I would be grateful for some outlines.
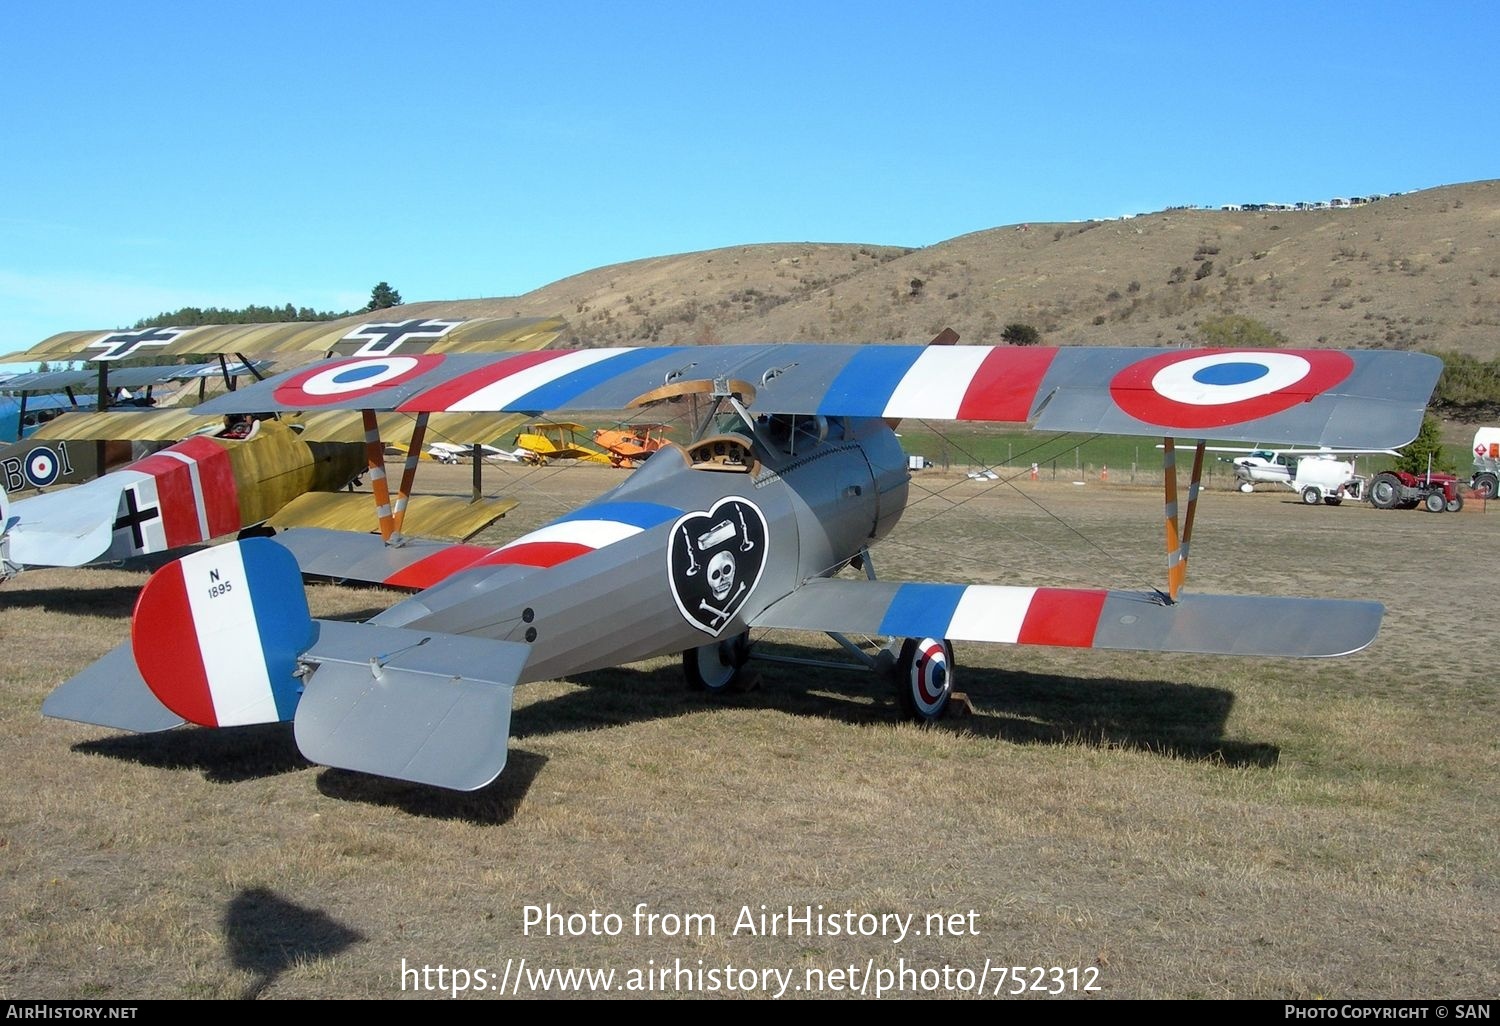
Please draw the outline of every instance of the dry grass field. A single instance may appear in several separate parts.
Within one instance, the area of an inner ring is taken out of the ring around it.
[[[1379,598],[1388,610],[1377,644],[1353,658],[1316,662],[1152,656],[959,645],[959,682],[974,710],[927,731],[900,724],[888,686],[866,675],[763,664],[759,690],[719,701],[688,692],[672,659],[518,689],[509,766],[497,782],[476,794],[452,794],[307,764],[284,727],[132,735],[39,717],[48,691],[124,638],[142,570],[32,571],[0,588],[5,664],[0,673],[0,998],[397,997],[423,993],[401,966],[464,969],[487,997],[520,969],[612,968],[622,990],[634,969],[715,970],[727,996],[761,996],[788,972],[787,997],[882,982],[941,997],[991,966],[986,989],[1012,990],[994,966],[1097,967],[1095,998],[1488,997],[1500,992],[1500,787],[1493,567],[1500,508],[1452,515],[1301,506],[1291,492],[1212,493],[1204,498],[1188,586],[1201,591]],[[1101,483],[988,485],[925,473],[904,523],[875,553],[887,578],[1143,587],[1161,580],[1159,494]],[[487,484],[526,500],[491,534],[512,537],[609,485],[617,471],[491,471]],[[743,908],[916,917],[906,937],[735,931]],[[621,916],[619,936],[564,936],[524,922],[527,905]],[[393,600],[388,591],[311,587],[315,614],[366,616]],[[826,654],[818,638],[781,633],[767,642],[797,654]],[[700,917],[635,924],[639,904],[649,913]],[[428,476],[462,492],[468,470]],[[691,993],[692,977],[668,977],[668,993]]]

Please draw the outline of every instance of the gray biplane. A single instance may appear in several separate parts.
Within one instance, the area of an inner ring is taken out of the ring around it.
[[[617,411],[685,401],[703,410],[691,441],[667,445],[617,487],[548,525],[499,547],[390,542],[384,536],[302,528],[195,552],[157,571],[141,592],[129,641],[50,695],[45,714],[137,730],[292,721],[298,747],[313,762],[454,789],[479,789],[504,769],[515,685],[680,652],[688,682],[714,692],[737,687],[757,628],[824,631],[855,652],[847,634],[891,639],[869,665],[895,677],[903,710],[925,721],[943,715],[953,690],[953,640],[1254,656],[1341,656],[1373,641],[1384,609],[1376,602],[1183,593],[1204,445],[1197,442],[1184,518],[1178,518],[1175,438],[1266,439],[1324,446],[1396,447],[1414,437],[1442,364],[1421,353],[796,344],[724,346],[540,351],[496,358],[457,354],[349,357],[281,376],[208,402],[202,413],[341,408],[408,413]],[[898,419],[1031,422],[1039,429],[1157,436],[1164,439],[1168,585],[1160,592],[876,581],[866,548],[892,530],[907,503],[908,465],[891,424]],[[302,575],[373,582],[416,592],[362,624],[315,620],[308,615]]]

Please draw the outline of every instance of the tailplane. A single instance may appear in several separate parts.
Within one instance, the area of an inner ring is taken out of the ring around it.
[[[402,628],[312,619],[295,557],[274,540],[251,538],[190,554],[162,568],[149,579],[136,604],[129,643],[57,689],[43,707],[47,715],[136,730],[160,730],[186,721],[210,728],[293,721],[298,746],[307,759],[328,765],[458,790],[473,790],[495,780],[506,763],[513,691],[531,650],[528,645]]]

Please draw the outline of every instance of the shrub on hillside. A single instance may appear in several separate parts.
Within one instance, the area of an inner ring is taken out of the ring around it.
[[[1196,328],[1197,339],[1206,346],[1228,348],[1264,348],[1280,346],[1287,341],[1285,337],[1260,321],[1239,314],[1225,314],[1202,321]]]

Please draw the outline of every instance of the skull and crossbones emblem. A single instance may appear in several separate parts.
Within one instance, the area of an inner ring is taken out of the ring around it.
[[[728,596],[734,582],[736,566],[733,556],[728,551],[717,553],[710,562],[708,568],[708,579],[714,599],[721,602]]]
[[[732,620],[759,579],[765,563],[767,529],[763,513],[749,500],[732,497],[719,500],[710,510],[686,514],[673,526],[668,552],[671,586],[679,608],[693,626],[715,636]]]

